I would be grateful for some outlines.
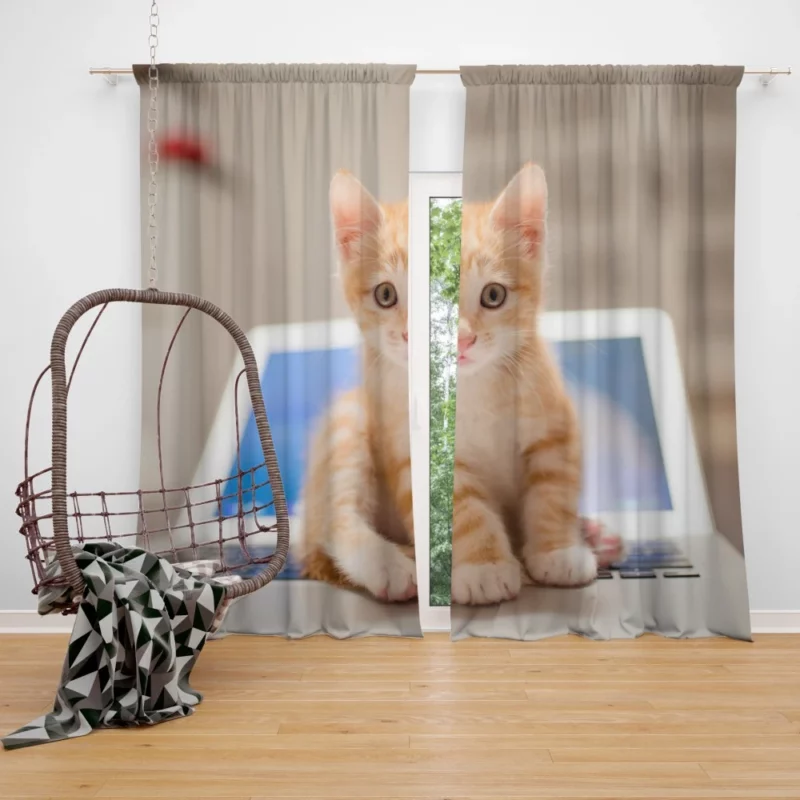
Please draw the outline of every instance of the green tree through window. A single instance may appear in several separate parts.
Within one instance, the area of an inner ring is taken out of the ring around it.
[[[458,306],[461,223],[461,198],[434,198],[430,203],[430,401],[430,606],[448,606],[450,602],[453,472],[454,462]]]

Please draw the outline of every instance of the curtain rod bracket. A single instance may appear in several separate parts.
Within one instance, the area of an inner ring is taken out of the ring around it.
[[[786,70],[781,70],[777,68],[772,68],[767,72],[762,73],[759,77],[760,82],[763,87],[768,87],[778,74],[784,74],[791,75],[791,67],[787,67]]]
[[[108,84],[112,86],[117,86],[119,81],[119,75],[125,72],[132,72],[132,70],[123,70],[106,67],[101,68],[92,68],[89,70],[90,74],[100,74]]]

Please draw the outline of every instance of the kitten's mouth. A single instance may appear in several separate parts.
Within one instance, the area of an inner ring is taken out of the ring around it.
[[[457,366],[461,375],[472,375],[483,370],[487,363],[481,358],[476,358],[471,354],[459,354],[457,361]]]

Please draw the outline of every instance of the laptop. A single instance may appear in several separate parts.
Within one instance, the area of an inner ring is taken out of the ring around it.
[[[626,560],[600,572],[600,579],[629,580],[699,578],[701,557],[693,555],[693,541],[713,535],[714,529],[692,426],[673,326],[666,312],[646,308],[545,313],[539,326],[560,366],[580,419],[584,454],[584,480],[579,512],[598,520],[626,541]],[[261,326],[248,335],[260,368],[263,393],[284,485],[291,523],[295,522],[310,441],[316,422],[336,395],[356,385],[360,381],[359,330],[352,319],[329,322]],[[242,365],[234,366],[193,484],[200,484],[221,474],[234,476],[238,473],[234,416],[234,385]],[[243,471],[259,466],[263,459],[246,387],[241,386],[238,395],[240,422],[240,461]],[[291,580],[300,578],[294,543],[280,579]],[[256,505],[266,505],[272,497],[269,484],[256,489]],[[247,540],[268,552],[274,545],[274,535],[265,533],[261,540]],[[238,502],[235,476],[224,490],[228,504]],[[242,497],[252,504],[249,480],[245,475]],[[235,507],[225,507],[225,513],[235,513]]]
[[[360,383],[360,332],[354,320],[345,319],[328,322],[260,326],[250,331],[248,337],[260,369],[262,391],[287,503],[291,533],[289,557],[277,579],[294,580],[301,578],[297,556],[297,517],[309,445],[317,423],[336,396]],[[241,358],[237,355],[193,483],[200,486],[220,475],[230,475],[223,487],[222,515],[236,515],[239,500],[238,473],[254,470],[242,478],[241,495],[245,509],[269,507],[273,489],[267,481],[260,442],[245,381],[241,380],[236,393],[236,380],[242,368]],[[267,532],[247,537],[248,549],[255,556],[267,555],[275,548],[275,534]],[[237,545],[226,547],[225,560],[231,566],[244,557]],[[239,406],[239,451],[237,455],[234,402]],[[259,519],[266,527],[275,522],[274,517],[264,513]],[[228,518],[224,524],[233,530],[237,520]],[[236,571],[246,578],[251,570],[244,568]],[[181,530],[180,520],[175,529]]]
[[[640,308],[546,313],[543,317],[540,330],[550,343],[572,397],[580,421],[583,449],[583,487],[580,502],[580,514],[599,520],[623,538],[627,547],[625,560],[599,572],[600,579],[698,578],[703,549],[691,543],[715,535],[709,503],[693,430],[674,329],[669,315],[658,309]]]

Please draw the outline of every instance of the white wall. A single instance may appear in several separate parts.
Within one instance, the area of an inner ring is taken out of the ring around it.
[[[147,2],[27,0],[0,5],[3,122],[0,126],[0,255],[5,303],[0,318],[0,609],[34,609],[12,491],[22,474],[22,432],[29,389],[48,359],[50,335],[61,313],[85,292],[112,285],[137,286],[139,270],[138,207],[138,93],[130,77],[114,88],[86,73],[89,66],[123,66],[146,60]],[[794,0],[674,0],[658,3],[635,0],[546,0],[495,0],[491,2],[338,0],[272,3],[249,0],[164,0],[159,61],[306,62],[380,61],[446,68],[466,63],[699,63],[800,66],[800,4]],[[800,494],[800,358],[800,273],[797,238],[800,216],[800,73],[762,90],[755,78],[746,78],[740,91],[737,202],[737,370],[741,480],[751,606],[755,610],[800,610],[800,538],[797,511]],[[138,479],[139,361],[136,314],[116,312],[90,354],[73,392],[71,483],[77,487],[134,488]],[[415,126],[411,168],[441,171],[460,168],[462,99],[457,79],[419,79],[413,90]],[[34,464],[47,464],[49,446],[45,427],[34,442]],[[49,395],[43,394],[41,418],[46,425]]]

